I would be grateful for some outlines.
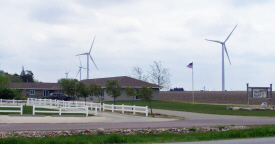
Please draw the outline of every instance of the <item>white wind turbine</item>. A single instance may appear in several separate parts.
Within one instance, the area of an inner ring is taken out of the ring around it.
[[[66,80],[68,78],[68,74],[70,71],[68,73],[66,68],[65,67],[66,71],[66,74],[65,72],[66,76]]]
[[[224,51],[226,52],[230,65],[231,65],[230,59],[226,48],[225,43],[229,38],[237,26],[237,24],[229,35],[224,42],[219,41],[215,40],[211,40],[205,39],[205,40],[214,42],[222,44],[222,91],[225,91],[225,81],[224,66]]]
[[[80,65],[79,70],[76,76],[77,78],[77,76],[80,72],[80,82],[81,80],[81,70],[82,68],[85,69],[87,68],[82,67],[81,61],[79,56]]]
[[[76,55],[76,56],[83,55],[87,55],[87,79],[89,79],[89,56],[90,58],[93,62],[96,68],[98,69],[91,55],[90,55],[93,44],[96,36],[95,36],[92,43],[90,50],[88,53],[84,53]]]

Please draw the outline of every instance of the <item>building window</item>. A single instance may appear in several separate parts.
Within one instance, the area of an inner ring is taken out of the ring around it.
[[[49,91],[45,90],[43,92],[43,96],[48,96],[49,95]]]
[[[135,96],[135,100],[140,100],[139,96],[138,96],[140,92],[139,89],[136,89],[136,94],[138,95]]]
[[[35,95],[35,90],[30,90],[30,95]]]

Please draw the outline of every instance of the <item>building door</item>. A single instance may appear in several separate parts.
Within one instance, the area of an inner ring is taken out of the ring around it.
[[[43,96],[48,96],[49,95],[49,91],[48,90],[44,90],[43,92]]]

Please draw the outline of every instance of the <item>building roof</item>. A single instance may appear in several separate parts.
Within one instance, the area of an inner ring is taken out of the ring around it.
[[[107,80],[117,80],[120,86],[121,85],[122,87],[126,87],[133,86],[137,88],[139,88],[146,85],[149,87],[156,88],[160,88],[162,87],[151,83],[150,83],[136,79],[126,76],[121,76],[119,77],[110,77],[106,78],[90,79],[86,79],[81,81],[85,83],[85,84],[89,84],[93,83],[101,85],[103,87],[105,87],[105,85],[107,82]]]
[[[10,86],[10,88],[21,89],[36,89],[51,90],[59,90],[61,89],[59,83],[11,83]]]
[[[104,78],[90,79],[82,80],[85,84],[89,84],[93,83],[101,85],[103,87],[105,87],[105,85],[107,82],[107,80],[117,80],[120,86],[121,85],[123,87],[133,86],[137,88],[139,88],[146,85],[149,87],[156,88],[160,88],[162,87],[154,84],[139,80],[126,76],[121,76],[119,77],[112,77]],[[61,88],[59,84],[60,83],[11,83],[10,86],[10,88],[21,89],[33,89],[54,90],[60,90]]]

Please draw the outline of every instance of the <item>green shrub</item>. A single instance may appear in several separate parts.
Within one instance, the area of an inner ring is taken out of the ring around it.
[[[3,99],[13,99],[16,95],[14,91],[15,90],[5,88],[5,90],[4,88],[1,92],[0,90],[0,98]]]

